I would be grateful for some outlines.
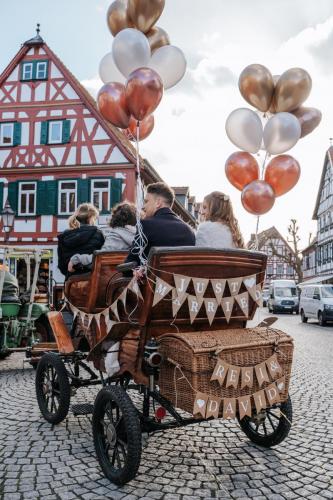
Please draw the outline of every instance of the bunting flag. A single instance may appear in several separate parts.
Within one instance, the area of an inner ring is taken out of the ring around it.
[[[223,418],[226,419],[232,419],[236,418],[236,398],[224,398],[223,401]]]
[[[253,367],[242,367],[241,370],[241,389],[247,387],[251,388],[253,385]]]
[[[173,287],[160,278],[158,277],[157,276],[156,280],[154,296],[152,307],[153,305],[153,307],[169,293],[173,288]]]
[[[238,403],[239,415],[240,421],[244,416],[248,416],[251,417],[252,413],[251,403],[251,399],[250,395],[245,395],[247,396],[238,397],[237,399]]]
[[[229,366],[228,369],[228,373],[226,383],[226,387],[232,387],[237,388],[238,383],[241,370],[241,368],[239,367],[233,366]]]
[[[206,408],[209,396],[203,393],[197,392],[195,398],[194,402],[193,415],[195,415],[199,414],[204,418],[205,418],[206,412]]]
[[[143,297],[139,287],[138,282],[136,278],[133,278],[127,287],[127,289],[133,292],[139,299],[143,300]]]
[[[266,362],[266,363],[270,376],[274,379],[278,378],[282,373],[283,372],[282,368],[279,363],[277,359],[277,355],[275,354],[273,354]]]
[[[215,317],[217,311],[218,303],[216,299],[212,298],[205,298],[204,300],[206,312],[207,317],[210,325],[211,325]]]
[[[227,279],[227,281],[229,288],[231,296],[234,296],[238,294],[240,288],[244,278],[243,277],[239,277],[237,278],[233,278]]]
[[[174,280],[177,293],[177,294],[180,300],[186,293],[187,289],[187,288],[191,280],[191,277],[189,277],[181,275],[174,274]]]
[[[221,304],[227,323],[229,323],[229,322],[232,312],[234,301],[234,297],[226,297],[222,299]]]
[[[210,279],[212,286],[217,302],[220,303],[223,297],[223,295],[226,283],[226,279]]]
[[[256,276],[255,274],[242,279],[244,284],[253,299],[253,295],[251,295],[255,292],[256,286]]]
[[[174,318],[177,314],[179,310],[185,301],[188,295],[187,293],[183,294],[180,298],[177,294],[177,290],[174,288],[172,291],[172,314]]]
[[[278,389],[279,393],[283,393],[284,392],[286,387],[285,384],[285,376],[284,376],[277,380],[276,381],[276,385]]]
[[[280,401],[280,398],[278,389],[275,383],[273,383],[271,384],[265,388],[265,392],[269,406]]]
[[[248,292],[245,292],[241,294],[235,296],[235,298],[243,312],[246,317],[248,317],[249,313],[249,296]]]
[[[189,308],[190,320],[191,324],[192,324],[200,310],[203,300],[202,298],[197,298],[196,296],[188,295],[188,304]]]
[[[119,296],[118,299],[119,302],[120,300],[123,304],[126,311],[127,292],[127,287],[126,287]]]
[[[208,402],[206,409],[206,413],[205,418],[214,417],[214,418],[218,418],[219,414],[219,410],[221,403],[222,399],[217,397],[210,396]]]
[[[224,360],[219,359],[215,367],[212,375],[210,380],[212,381],[217,380],[219,383],[221,387],[223,383],[227,373],[229,365],[223,361]]]
[[[270,381],[267,373],[265,361],[255,366],[255,371],[258,382],[260,387],[261,387],[264,382],[268,382]]]
[[[111,304],[110,309],[116,318],[118,322],[119,321],[120,321],[118,310],[118,306],[117,304],[118,300],[117,300]]]
[[[263,307],[263,303],[262,288],[261,284],[257,284],[256,287],[254,297],[252,297],[255,302],[261,307]]]
[[[198,298],[196,299],[203,299],[203,297],[209,282],[209,279],[201,278],[192,278],[192,280],[196,297]]]
[[[257,392],[252,395],[253,397],[257,413],[258,413],[262,410],[260,409],[266,408],[267,404],[266,405],[265,392],[266,391],[262,390]]]

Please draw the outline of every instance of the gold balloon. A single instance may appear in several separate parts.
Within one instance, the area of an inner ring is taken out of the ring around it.
[[[134,26],[133,22],[129,18],[127,10],[128,4],[128,0],[114,0],[109,7],[107,13],[107,23],[110,30],[113,36],[116,36],[118,32],[126,28],[133,28]]]
[[[165,4],[165,0],[128,0],[128,13],[130,18],[134,24],[136,28],[145,33],[149,31],[157,21],[161,15]]]
[[[275,94],[275,89],[278,81],[280,77],[280,75],[273,75],[274,89],[273,97],[271,103],[269,110],[269,112],[275,114],[276,112]]]
[[[274,97],[277,112],[290,112],[295,110],[306,100],[310,93],[312,85],[312,81],[308,72],[301,68],[291,68],[281,75],[276,85]]]
[[[260,111],[265,112],[269,109],[273,97],[274,89],[274,83],[273,78],[269,70],[265,66],[258,64],[253,64],[246,67],[242,72],[239,78],[239,90],[244,99]]]
[[[154,27],[150,29],[148,33],[146,35],[148,39],[152,53],[159,48],[166,45],[170,45],[170,40],[168,35],[166,31],[160,27],[154,26]]]
[[[301,127],[301,138],[307,135],[313,131],[317,127],[321,121],[322,115],[321,111],[315,108],[307,107],[300,107],[292,113],[297,117],[300,123]]]

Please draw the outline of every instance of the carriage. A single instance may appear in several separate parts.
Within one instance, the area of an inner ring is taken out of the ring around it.
[[[132,265],[123,264],[125,253],[95,251],[91,273],[70,277],[65,284],[65,297],[84,335],[70,331],[60,312],[50,312],[49,319],[56,342],[37,345],[30,353],[39,360],[36,373],[36,395],[41,413],[49,423],[58,424],[68,416],[71,396],[81,387],[102,384],[93,404],[72,405],[73,414],[92,414],[93,439],[98,460],[106,477],[116,484],[122,485],[134,478],[139,468],[143,435],[183,426],[214,418],[238,418],[240,427],[252,442],[267,448],[281,443],[289,433],[292,419],[292,407],[288,392],[294,343],[288,335],[264,323],[255,328],[246,328],[246,320],[252,319],[260,301],[267,257],[263,253],[237,249],[217,250],[191,247],[177,248],[151,248],[148,260],[146,278],[140,283],[124,276]],[[108,368],[110,356],[119,363],[113,372]]]

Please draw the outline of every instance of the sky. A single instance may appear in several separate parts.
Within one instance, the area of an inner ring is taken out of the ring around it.
[[[225,160],[237,149],[228,139],[225,132],[225,121],[232,110],[241,107],[250,107],[238,92],[238,78],[243,68],[250,64],[259,63],[268,67],[273,74],[279,74],[292,67],[301,67],[309,72],[313,80],[312,92],[304,105],[318,108],[323,112],[322,123],[313,133],[300,140],[288,153],[295,157],[301,165],[301,178],[294,189],[277,199],[273,208],[259,219],[259,232],[273,225],[286,237],[289,219],[296,219],[300,225],[301,246],[307,246],[310,233],[316,233],[316,223],[312,219],[325,153],[333,136],[332,90],[333,86],[333,0],[181,0],[166,0],[165,9],[157,24],[168,32],[172,44],[182,48],[188,63],[187,73],[181,83],[165,93],[155,114],[155,127],[150,137],[140,143],[141,153],[154,167],[166,182],[173,186],[190,186],[190,192],[199,201],[212,190],[220,190],[230,195],[244,237],[247,241],[256,228],[256,217],[246,212],[241,204],[240,193],[227,181],[224,171]],[[34,36],[36,23],[41,22],[41,34],[50,47],[94,96],[102,84],[98,77],[98,66],[102,57],[111,50],[113,38],[108,29],[105,18],[110,0],[14,0],[7,2],[1,1],[1,31],[0,72],[4,69],[19,49],[22,42]]]

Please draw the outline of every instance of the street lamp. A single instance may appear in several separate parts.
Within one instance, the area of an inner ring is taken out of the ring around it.
[[[12,209],[7,198],[7,200],[3,209],[0,213],[0,214],[2,218],[3,228],[5,235],[5,242],[9,239],[9,234],[13,228],[14,224],[15,213]]]

